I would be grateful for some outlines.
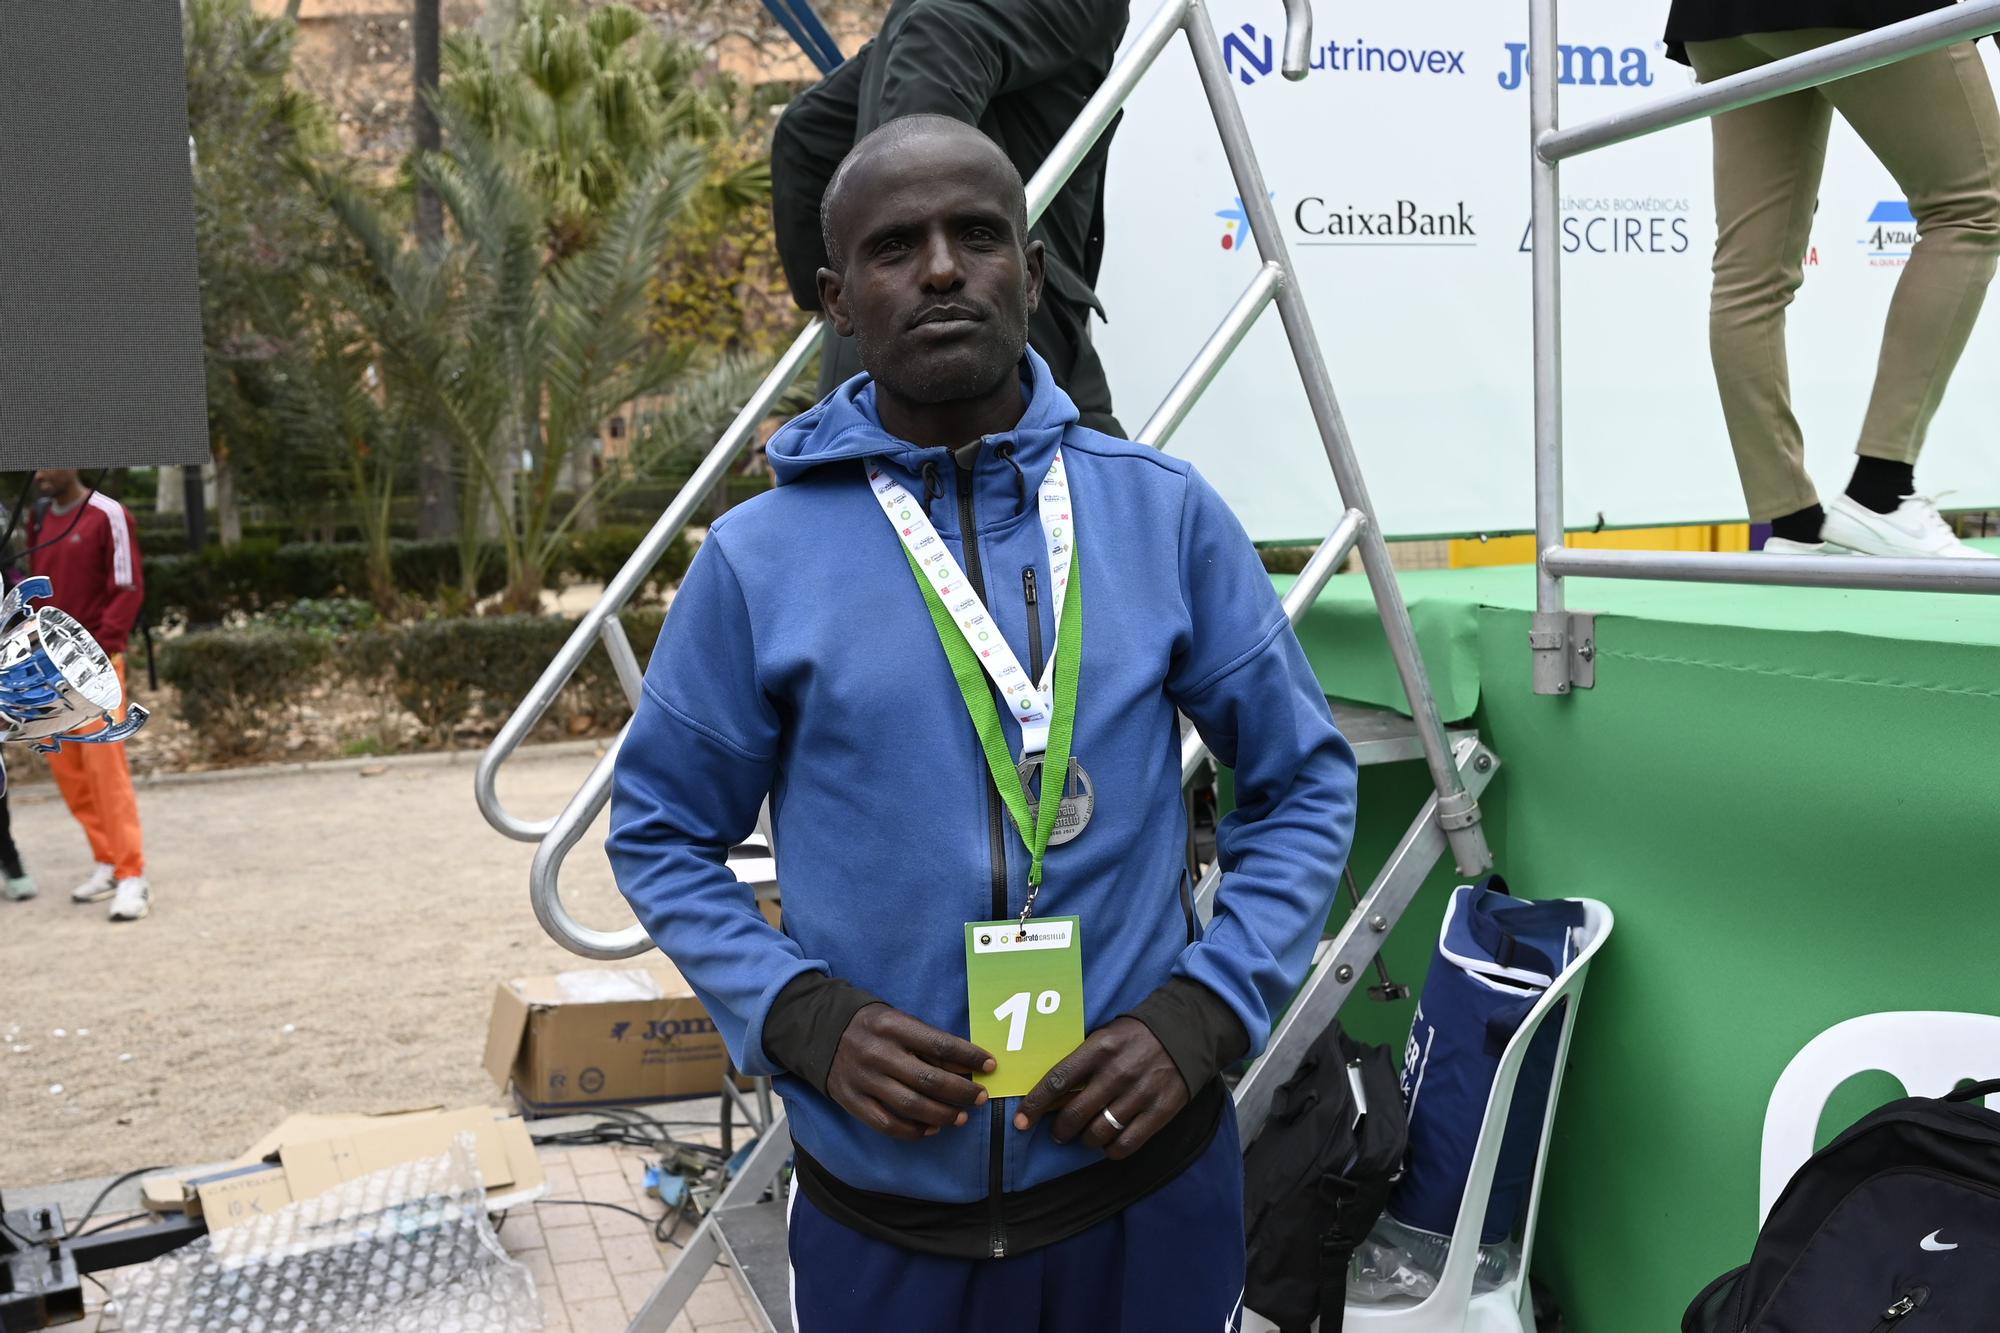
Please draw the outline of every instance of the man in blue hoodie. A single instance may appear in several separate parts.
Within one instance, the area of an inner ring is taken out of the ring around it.
[[[1237,1328],[1244,1279],[1240,1146],[1222,1071],[1261,1047],[1311,960],[1351,840],[1354,764],[1247,534],[1188,464],[1084,428],[1025,335],[1045,274],[1041,244],[1029,240],[1021,180],[1002,151],[969,126],[928,115],[893,121],[858,144],[826,192],[824,308],[867,368],[769,442],[779,486],[715,523],[676,596],[618,761],[609,849],[622,893],[707,1006],[741,1070],[776,1076],[798,1152],[790,1247],[801,1331],[891,1329],[994,1333]],[[1217,832],[1223,878],[1212,921],[1199,926],[1186,876],[1178,713],[1234,771],[1237,807]],[[723,862],[770,797],[785,929],[771,928]]]

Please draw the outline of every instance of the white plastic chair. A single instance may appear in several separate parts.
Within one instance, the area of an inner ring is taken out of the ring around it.
[[[1794,1056],[1777,1081],[1767,1107],[1761,1146],[1759,1216],[1760,1225],[1794,1174],[1814,1152],[1819,1121],[1827,1101],[1840,1085],[1856,1074],[1879,1070],[1899,1080],[1907,1095],[1935,1097],[1951,1092],[1961,1079],[2000,1078],[2000,1016],[1950,1011],[1894,1011],[1864,1015],[1844,1021],[1817,1035]],[[2000,1093],[1985,1098],[1989,1109],[2000,1110]]]
[[[1583,986],[1593,959],[1610,935],[1615,920],[1608,905],[1584,898],[1583,944],[1569,967],[1530,1012],[1503,1052],[1485,1113],[1444,1270],[1431,1296],[1415,1304],[1349,1304],[1345,1311],[1345,1327],[1381,1333],[1536,1333],[1528,1280],[1543,1177],[1566,1059]],[[1513,1276],[1491,1292],[1472,1294],[1479,1243],[1513,1093],[1530,1044],[1543,1023],[1566,997],[1562,1029],[1530,1190],[1520,1262]],[[1264,1333],[1275,1326],[1246,1310],[1244,1333]]]

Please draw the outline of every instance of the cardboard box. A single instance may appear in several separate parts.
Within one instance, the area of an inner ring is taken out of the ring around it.
[[[727,1068],[726,1048],[714,1024],[679,973],[664,961],[646,969],[580,971],[502,983],[496,992],[484,1065],[498,1087],[513,1086],[516,1103],[530,1116],[564,1113],[584,1108],[719,1094]]]
[[[489,1207],[505,1208],[545,1193],[545,1179],[523,1120],[488,1106],[448,1112],[435,1108],[378,1115],[299,1115],[289,1118],[225,1170],[186,1179],[152,1178],[141,1185],[145,1207],[157,1211],[173,1209],[206,1218],[213,1232],[325,1192],[356,1177],[402,1163],[441,1155],[460,1134],[472,1134]]]

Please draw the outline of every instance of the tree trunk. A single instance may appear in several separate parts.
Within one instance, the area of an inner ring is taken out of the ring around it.
[[[177,515],[184,511],[184,488],[182,468],[176,465],[162,465],[157,469],[154,508],[156,513],[162,515]]]
[[[570,484],[576,499],[574,529],[578,531],[588,531],[596,528],[600,521],[597,497],[593,489],[596,478],[593,466],[596,438],[592,436],[579,441],[572,449],[570,461]]]
[[[414,0],[413,36],[414,56],[413,120],[416,149],[420,155],[441,149],[440,127],[429,98],[436,93],[440,75],[440,0]],[[418,536],[425,539],[446,539],[457,533],[457,498],[451,444],[442,434],[431,434],[423,442],[418,465]],[[415,198],[415,236],[420,250],[432,251],[443,243],[443,219],[440,198],[418,177]]]
[[[503,611],[513,613],[539,614],[542,610],[541,596],[545,583],[543,571],[533,563],[524,563],[504,594],[501,605]]]
[[[413,40],[414,44],[414,93],[412,106],[416,149],[419,154],[439,151],[441,145],[441,132],[430,98],[436,95],[440,74],[440,0],[414,0]],[[434,247],[442,238],[442,211],[438,196],[419,179],[416,189],[415,227],[419,246]]]
[[[215,504],[219,542],[222,547],[232,547],[240,544],[242,537],[241,515],[237,502],[233,468],[230,463],[226,447],[215,450]]]

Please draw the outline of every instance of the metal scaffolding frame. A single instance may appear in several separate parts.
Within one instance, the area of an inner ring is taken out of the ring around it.
[[[1532,195],[1534,427],[1537,593],[1531,633],[1535,693],[1557,695],[1594,683],[1594,655],[1589,618],[1568,612],[1562,579],[1572,576],[1632,579],[2000,594],[2000,560],[1894,559],[1718,553],[1657,553],[1566,548],[1563,522],[1560,285],[1560,165],[1562,160],[1890,64],[1901,59],[2000,31],[2000,0],[1970,0],[1707,83],[1646,106],[1568,128],[1558,128],[1557,0],[1529,0],[1529,59]]]
[[[1362,763],[1424,760],[1435,790],[1336,936],[1324,941],[1300,994],[1235,1092],[1244,1142],[1260,1129],[1276,1088],[1295,1071],[1311,1041],[1331,1020],[1432,868],[1449,852],[1460,871],[1475,876],[1491,866],[1477,799],[1498,770],[1498,758],[1471,733],[1445,727],[1306,305],[1204,0],[1163,0],[1027,187],[1029,215],[1037,219],[1177,33],[1185,35],[1262,261],[1247,286],[1137,435],[1154,448],[1164,445],[1264,310],[1276,305],[1345,509],[1282,601],[1295,624],[1350,554],[1359,553],[1407,700],[1409,716],[1344,708]],[[561,813],[530,820],[508,811],[498,796],[498,775],[593,648],[601,642],[636,707],[643,671],[617,617],[678,533],[715,487],[818,345],[823,325],[815,320],[782,357],[498,733],[475,770],[475,795],[483,815],[500,833],[538,845],[530,873],[530,902],[544,929],[562,946],[592,959],[626,958],[654,947],[640,925],[609,932],[577,922],[559,897],[561,864],[608,801],[623,730]],[[664,1331],[713,1262],[726,1258],[738,1270],[759,1317],[772,1329],[790,1329],[783,1293],[783,1203],[767,1198],[791,1151],[781,1108],[765,1126],[755,1150],[630,1328],[639,1333]],[[1304,77],[1311,41],[1311,0],[1284,0],[1287,22],[1283,67],[1288,79]],[[1210,759],[1191,729],[1183,745],[1182,781],[1193,780]],[[1211,911],[1221,872],[1212,866],[1196,891],[1203,918]]]

